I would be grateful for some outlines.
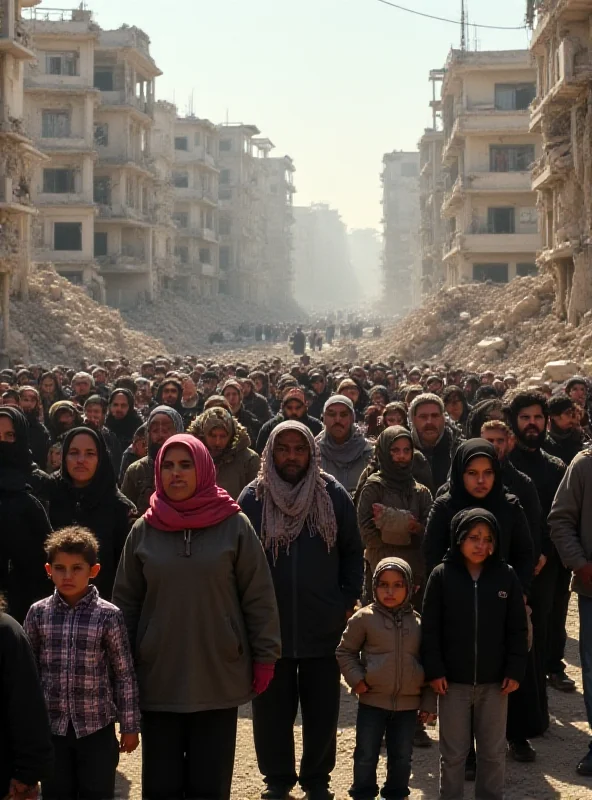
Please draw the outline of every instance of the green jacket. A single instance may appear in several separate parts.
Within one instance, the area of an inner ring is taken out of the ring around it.
[[[150,503],[150,498],[155,490],[154,462],[148,455],[129,465],[125,473],[121,489],[122,493],[136,506],[139,514],[143,514],[148,510]]]
[[[273,663],[281,656],[279,618],[269,566],[261,544],[246,516],[239,513],[210,528],[173,532],[161,531],[149,526],[142,517],[136,522],[127,539],[116,576],[113,601],[123,612],[135,658],[141,705],[142,710],[185,713],[234,707],[247,703],[254,697],[252,662]]]

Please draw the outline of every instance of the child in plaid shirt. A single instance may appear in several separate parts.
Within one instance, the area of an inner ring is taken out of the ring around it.
[[[73,526],[54,533],[46,541],[47,558],[46,571],[56,588],[53,595],[32,605],[27,615],[24,626],[33,647],[49,714],[56,757],[54,778],[42,784],[43,800],[108,800],[114,797],[116,771],[120,752],[132,753],[139,745],[140,715],[137,687],[130,647],[121,610],[100,597],[96,588],[88,583],[99,574],[98,541],[88,529]],[[119,745],[115,733],[115,720],[120,722],[121,737]]]

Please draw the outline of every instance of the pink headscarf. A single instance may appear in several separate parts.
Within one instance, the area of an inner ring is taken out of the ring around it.
[[[240,507],[225,490],[216,485],[216,472],[213,460],[205,446],[193,436],[188,434],[177,434],[167,440],[158,453],[155,464],[155,478],[156,490],[150,498],[150,507],[143,516],[146,522],[158,530],[173,531],[208,528],[217,524],[240,511]],[[182,445],[189,450],[195,466],[197,475],[197,485],[195,495],[183,501],[175,502],[168,498],[163,489],[161,470],[165,453],[171,446]]]

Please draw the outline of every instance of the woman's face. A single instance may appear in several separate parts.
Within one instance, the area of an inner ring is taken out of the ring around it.
[[[479,456],[470,460],[465,469],[463,476],[464,487],[469,494],[477,499],[486,497],[492,489],[495,481],[495,472],[491,459],[485,456]]]
[[[394,463],[400,465],[407,465],[412,462],[413,454],[413,449],[410,441],[406,436],[402,436],[395,440],[391,446],[390,451],[391,457]]]
[[[0,415],[0,442],[4,442],[13,443],[16,441],[16,435],[12,420],[8,416]]]
[[[197,475],[194,462],[188,448],[182,445],[174,445],[167,448],[161,464],[161,477],[164,493],[171,501],[180,502],[188,499],[196,493],[197,485]]]
[[[445,404],[445,409],[448,414],[454,421],[458,421],[461,417],[463,413],[464,407],[463,403],[459,396],[455,394],[448,399]]]
[[[343,389],[342,394],[350,399],[354,405],[358,402],[359,396],[360,394],[358,389],[352,386],[348,386]]]
[[[72,440],[68,451],[66,455],[66,469],[75,486],[79,487],[84,486],[90,483],[95,475],[98,467],[99,459],[97,446],[93,437],[87,434],[76,434]]]
[[[399,425],[404,425],[405,420],[403,415],[401,411],[397,410],[389,410],[385,415],[385,422],[387,427]]]
[[[62,451],[60,446],[55,448],[51,448],[49,452],[49,461],[50,467],[52,471],[56,471],[60,468],[61,464]]]
[[[53,378],[45,377],[41,382],[40,386],[40,390],[43,395],[48,397],[53,395],[55,391],[55,384]]]

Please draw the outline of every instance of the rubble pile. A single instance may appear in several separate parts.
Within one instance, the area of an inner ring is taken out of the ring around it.
[[[442,290],[386,331],[381,338],[366,342],[358,348],[360,358],[374,361],[394,356],[405,360],[408,364],[421,361],[452,364],[459,367],[479,371],[497,364],[500,372],[514,372],[520,380],[543,375],[547,362],[570,360],[570,370],[592,374],[592,311],[586,312],[578,328],[562,321],[552,312],[555,295],[553,280],[548,276],[518,278],[508,284],[469,284]]]
[[[132,329],[126,325],[119,312],[94,302],[84,291],[56,273],[49,265],[31,273],[28,279],[29,295],[27,300],[10,299],[11,327],[9,342],[9,355],[14,359],[29,363],[39,362],[47,366],[62,363],[75,366],[83,357],[93,361],[112,356],[126,356],[134,365],[157,353],[167,355],[168,351],[162,341]]]

